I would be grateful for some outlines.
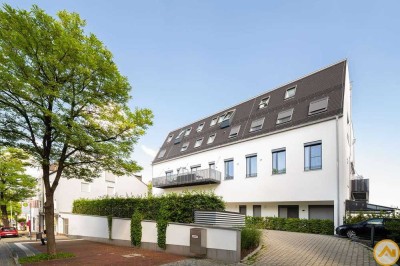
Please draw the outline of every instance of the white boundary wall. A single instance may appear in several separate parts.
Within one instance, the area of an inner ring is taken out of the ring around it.
[[[196,256],[190,252],[190,229],[195,228],[204,228],[207,232],[207,258],[217,259],[228,262],[238,262],[240,259],[240,231],[232,228],[215,227],[193,224],[188,224],[170,223],[167,228],[166,236],[167,252],[188,256]],[[68,235],[72,237],[84,238],[95,241],[106,242],[118,245],[130,245],[130,219],[118,218],[113,218],[112,223],[112,240],[108,240],[108,226],[107,217],[101,216],[80,215],[68,213],[62,213],[62,218],[68,219]],[[163,251],[157,247],[157,227],[155,221],[142,221],[142,248]]]

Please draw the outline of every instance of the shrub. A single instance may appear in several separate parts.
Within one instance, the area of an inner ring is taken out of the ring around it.
[[[256,229],[264,229],[265,227],[265,221],[263,217],[258,217],[246,216],[245,218],[245,222],[246,226],[258,228]]]
[[[158,219],[157,222],[157,242],[159,247],[163,249],[166,249],[166,230],[168,225],[168,221],[167,221],[163,219]]]
[[[141,245],[142,231],[142,227],[141,223],[142,219],[142,216],[138,210],[136,210],[132,216],[131,219],[131,242],[133,246],[139,246]]]
[[[258,229],[252,226],[245,226],[241,231],[241,249],[247,250],[256,248],[259,244],[260,243],[261,231]]]
[[[395,242],[400,243],[400,220],[391,220],[386,222],[386,228],[390,231],[389,238],[393,239]]]

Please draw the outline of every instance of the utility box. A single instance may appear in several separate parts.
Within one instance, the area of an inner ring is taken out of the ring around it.
[[[195,254],[198,255],[206,255],[207,253],[207,233],[206,229],[202,228],[194,228],[190,229],[190,252]]]

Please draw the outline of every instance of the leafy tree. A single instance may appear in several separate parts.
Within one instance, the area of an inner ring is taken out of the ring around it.
[[[35,178],[25,174],[26,168],[29,165],[27,161],[29,159],[28,155],[19,149],[6,147],[2,147],[0,150],[0,206],[2,217],[2,222],[4,226],[9,226],[7,207],[12,204],[14,208],[14,214],[17,210],[16,207],[18,202],[33,196],[35,191],[36,182]]]
[[[134,145],[152,122],[152,112],[147,109],[136,109],[132,112],[128,106],[131,87],[126,77],[122,76],[113,60],[112,54],[95,35],[83,32],[86,22],[76,13],[60,11],[55,19],[34,4],[30,11],[15,9],[5,4],[0,12],[0,144],[21,148],[34,158],[41,166],[46,199],[44,205],[48,243],[46,251],[50,254],[56,254],[54,231],[54,193],[61,177],[68,178],[78,178],[90,181],[99,176],[101,171],[108,171],[118,175],[131,174],[142,169],[130,157]]]

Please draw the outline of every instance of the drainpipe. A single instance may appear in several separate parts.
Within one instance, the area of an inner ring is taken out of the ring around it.
[[[340,189],[340,182],[339,163],[339,123],[338,116],[336,116],[336,162],[337,184],[337,225],[338,227],[340,224],[340,195],[339,197]]]

